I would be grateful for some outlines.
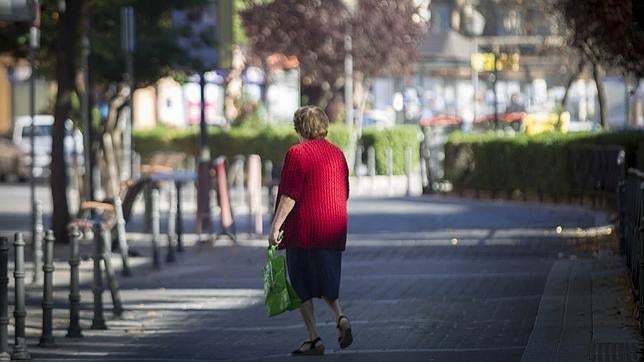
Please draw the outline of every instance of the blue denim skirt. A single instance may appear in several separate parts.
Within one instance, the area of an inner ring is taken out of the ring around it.
[[[334,249],[314,249],[292,248],[287,247],[286,251],[287,267],[290,281],[293,287],[303,302],[313,298],[318,298],[325,297],[332,300],[338,299],[341,273],[341,266],[342,252]]]

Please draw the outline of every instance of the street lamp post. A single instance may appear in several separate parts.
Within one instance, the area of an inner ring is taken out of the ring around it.
[[[94,200],[93,183],[93,168],[92,135],[91,110],[91,93],[89,69],[90,45],[89,35],[90,25],[90,17],[85,15],[82,24],[83,33],[81,43],[81,67],[83,75],[83,81],[84,91],[81,100],[81,116],[83,128],[83,150],[84,166],[85,170],[83,188],[84,186],[84,195],[85,200]],[[87,3],[85,9],[87,12]]]
[[[463,10],[466,30],[474,40],[474,54],[478,54],[479,51],[478,46],[478,37],[483,34],[485,25],[485,19],[483,15],[475,9],[474,4],[466,4]],[[472,67],[473,98],[473,110],[472,125],[474,122],[478,113],[477,104],[477,99],[476,101],[478,86],[478,70]]]
[[[348,15],[347,18],[347,26],[344,41],[345,58],[344,61],[345,85],[344,89],[345,107],[345,121],[351,132],[353,129],[354,123],[353,100],[353,67],[352,44],[352,28],[351,21],[357,5],[356,0],[342,0],[343,5],[344,5]]]
[[[356,152],[357,136],[354,125],[355,121],[353,103],[354,103],[353,90],[353,67],[352,44],[352,28],[351,21],[357,5],[356,0],[341,0],[347,12],[347,24],[346,33],[344,39],[344,48],[345,52],[344,65],[344,90],[345,112],[345,123],[349,129],[350,141],[348,160],[350,170],[354,168],[356,161]]]
[[[353,131],[354,121],[353,96],[353,68],[352,45],[352,37],[350,33],[346,33],[344,41],[345,55],[344,65],[345,79],[344,95],[345,101],[345,110],[346,124],[349,128],[350,131]]]
[[[30,166],[29,171],[30,179],[29,183],[30,189],[31,218],[32,234],[32,245],[34,256],[34,282],[39,282],[39,269],[41,261],[40,259],[42,255],[41,245],[39,237],[39,229],[37,225],[38,220],[36,215],[38,207],[36,199],[35,180],[34,168],[35,164],[35,96],[36,56],[40,41],[40,32],[39,28],[40,22],[40,5],[35,1],[36,13],[36,17],[30,29],[30,40],[29,59],[31,71],[29,83],[29,91],[30,97],[29,104],[31,124],[29,137],[30,141]]]
[[[134,98],[133,98],[135,86],[134,78],[133,55],[136,45],[135,39],[136,37],[136,24],[134,16],[134,11],[133,7],[129,6],[121,8],[121,41],[122,49],[125,53],[126,57],[126,68],[128,85],[130,89],[129,100],[129,116],[126,125],[123,140],[123,149],[122,158],[121,179],[125,180],[131,177],[132,173],[133,147],[132,133],[134,117]]]

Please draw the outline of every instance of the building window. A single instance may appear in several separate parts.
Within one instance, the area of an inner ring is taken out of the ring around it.
[[[452,10],[450,4],[444,4],[440,3],[438,4],[432,4],[430,9],[431,15],[431,32],[436,33],[443,32],[447,32],[451,30],[451,14]]]

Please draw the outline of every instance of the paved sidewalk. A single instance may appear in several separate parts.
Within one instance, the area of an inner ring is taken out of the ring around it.
[[[350,223],[352,232],[343,262],[342,306],[351,319],[356,342],[347,350],[338,349],[333,318],[322,303],[315,303],[319,329],[327,349],[325,356],[309,360],[406,361],[639,361],[642,347],[627,273],[612,236],[594,237],[575,228],[575,224],[588,230],[603,219],[598,213],[561,206],[545,206],[463,200],[437,197],[386,199],[354,199],[350,206]],[[59,348],[47,349],[36,347],[40,331],[40,287],[28,287],[28,342],[34,361],[165,361],[284,360],[305,336],[298,313],[287,313],[271,318],[265,317],[261,273],[265,257],[265,241],[261,239],[241,240],[236,244],[219,241],[213,247],[195,243],[196,235],[187,235],[188,248],[173,264],[164,263],[162,270],[152,270],[147,236],[133,233],[131,240],[143,257],[132,258],[136,276],[119,279],[125,312],[119,319],[111,318],[110,294],[104,293],[108,331],[92,331],[91,260],[82,261],[82,340],[63,337],[68,324],[66,246],[57,246],[54,335]],[[92,245],[85,244],[82,252],[87,256]],[[601,234],[607,229],[593,229]]]
[[[541,300],[534,327],[521,361],[639,361],[641,357],[642,339],[638,334],[639,326],[635,318],[635,305],[630,287],[630,277],[625,270],[623,259],[615,255],[614,244],[609,244],[596,251],[593,258],[576,258],[556,261],[551,268]]]

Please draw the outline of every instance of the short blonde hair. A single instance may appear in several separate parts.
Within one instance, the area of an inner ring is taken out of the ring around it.
[[[328,130],[329,120],[325,112],[319,106],[302,106],[294,113],[294,128],[301,136],[307,139],[323,138],[327,136]]]

